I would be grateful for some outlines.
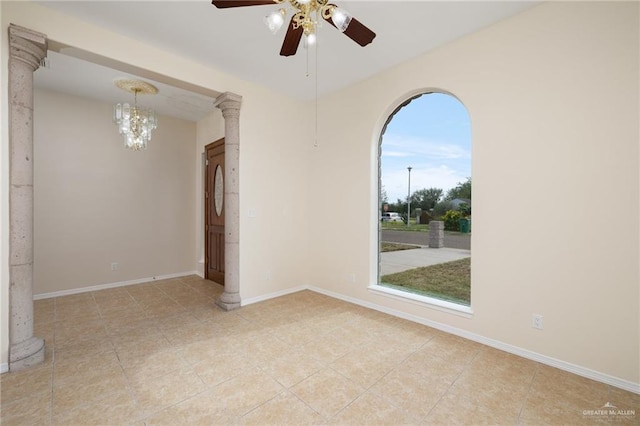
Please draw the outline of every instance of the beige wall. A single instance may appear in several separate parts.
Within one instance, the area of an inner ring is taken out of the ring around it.
[[[306,284],[308,266],[307,227],[309,222],[308,185],[309,153],[313,147],[307,129],[311,128],[306,106],[263,89],[257,88],[244,93],[240,116],[240,293],[243,303],[251,300]],[[196,193],[202,194],[202,154],[205,145],[218,139],[224,135],[224,121],[219,110],[198,124],[197,171]],[[202,223],[202,195],[197,195],[198,223]],[[200,225],[196,230],[196,239],[202,241],[203,233]]]
[[[35,92],[34,131],[34,295],[158,276],[192,272],[195,268],[193,227],[195,218],[193,185],[195,170],[192,160],[195,154],[196,123],[165,116],[159,116],[159,127],[155,130],[147,151],[134,152],[124,148],[121,136],[112,122],[112,105],[49,91],[39,90]],[[111,262],[118,262],[118,270],[111,271]]]
[[[634,383],[640,383],[639,274],[639,210],[638,3],[547,3],[351,87],[322,101],[323,120],[333,125],[322,134],[322,149],[313,158],[311,191],[321,204],[336,203],[347,219],[311,228],[313,260],[308,282],[326,290],[393,309]],[[467,107],[472,121],[473,153],[472,319],[373,294],[366,287],[376,282],[377,212],[377,142],[382,125],[394,108],[413,93],[430,89],[446,90],[457,96]],[[544,316],[545,330],[539,331],[530,326],[533,312]],[[311,222],[322,223],[323,211],[316,211]],[[350,272],[356,273],[357,283],[352,285],[347,279]],[[332,174],[322,172],[331,163]]]

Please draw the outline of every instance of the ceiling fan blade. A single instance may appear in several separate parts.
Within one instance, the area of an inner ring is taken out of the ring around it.
[[[353,17],[351,21],[344,33],[346,35],[357,43],[361,46],[365,46],[371,43],[376,36],[374,32],[367,27],[356,19]]]
[[[265,5],[275,4],[276,2],[273,0],[212,0],[212,4],[218,8],[229,8],[250,6]]]
[[[280,53],[281,56],[290,56],[295,55],[304,31],[301,25],[295,29],[294,28],[293,17],[289,24],[282,46]]]
[[[344,34],[363,47],[371,43],[376,36],[376,34],[371,30],[355,18],[352,18],[348,26],[344,32]],[[324,19],[332,25],[337,28],[331,17]]]

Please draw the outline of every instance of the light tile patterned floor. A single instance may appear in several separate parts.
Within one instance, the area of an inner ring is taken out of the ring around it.
[[[37,301],[35,302],[35,335],[46,338],[47,351],[45,364],[23,372],[6,373],[1,376],[1,425],[41,424],[70,425],[112,424],[116,425],[247,424],[317,425],[482,424],[587,424],[607,422],[636,424],[640,419],[640,396],[564,372],[414,323],[308,291],[304,291],[224,313],[212,304],[223,288],[194,276]],[[636,417],[586,417],[583,410],[597,410],[608,402],[623,410],[636,410]]]

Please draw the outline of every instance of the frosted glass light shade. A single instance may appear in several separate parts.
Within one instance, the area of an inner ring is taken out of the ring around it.
[[[316,37],[315,33],[311,33],[306,35],[305,34],[304,42],[304,46],[302,47],[308,48],[306,47],[313,46],[316,42]]]
[[[286,13],[284,9],[280,9],[275,11],[274,11],[265,17],[264,20],[265,24],[269,29],[272,34],[276,34],[282,26],[284,22],[285,14]]]
[[[336,7],[333,10],[331,18],[333,22],[340,31],[343,32],[346,30],[352,19],[351,14],[343,9]]]

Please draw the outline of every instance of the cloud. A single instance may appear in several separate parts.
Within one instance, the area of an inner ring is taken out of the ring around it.
[[[381,163],[382,183],[391,202],[401,199],[406,199],[409,185],[409,174],[407,167],[412,166],[410,192],[424,188],[439,188],[446,192],[471,176],[471,131],[469,114],[463,106],[456,98],[442,94],[433,94],[417,98],[397,113],[389,123],[383,136],[381,150]]]
[[[411,154],[406,152],[394,151],[385,151],[383,155],[385,157],[407,157],[411,156]]]
[[[453,141],[449,142],[419,137],[410,137],[390,134],[384,136],[382,146],[382,157],[424,157],[432,160],[445,159],[471,159],[471,154],[470,150]]]
[[[408,190],[409,178],[408,166],[412,166],[411,177],[411,193],[422,188],[441,188],[445,193],[471,176],[471,155],[470,148],[465,148],[463,144],[459,144],[418,137],[404,137],[396,135],[385,135],[382,146],[381,162],[382,166],[382,182],[390,202],[394,202],[398,199],[406,199]]]
[[[430,188],[434,187],[443,189],[444,194],[459,183],[464,182],[469,175],[454,170],[445,166],[440,167],[412,169],[411,176],[411,193],[424,188]],[[406,200],[408,190],[408,183],[409,173],[406,169],[389,172],[383,172],[382,183],[386,192],[390,202],[394,202],[398,199]]]

